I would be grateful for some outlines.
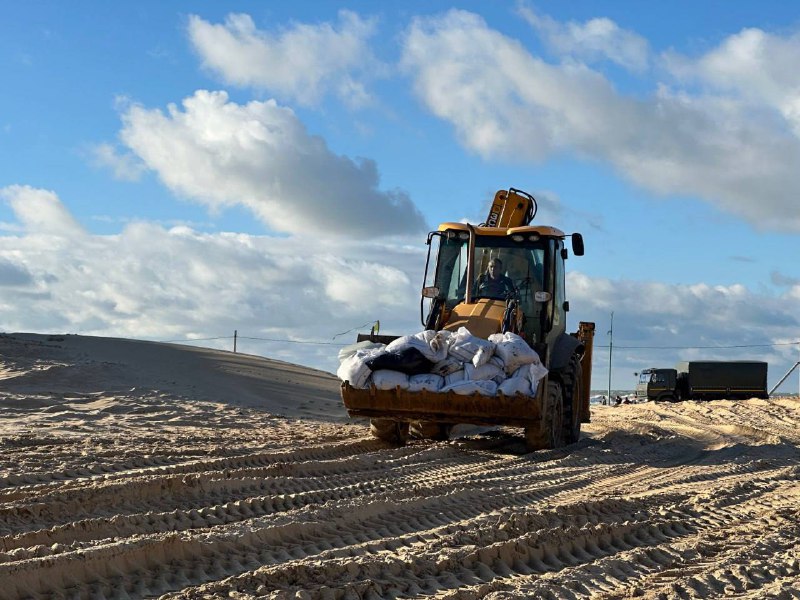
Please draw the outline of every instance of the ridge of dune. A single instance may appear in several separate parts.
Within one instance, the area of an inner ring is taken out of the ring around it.
[[[338,396],[339,381],[328,373],[258,357],[192,347],[121,339],[6,333],[0,341],[0,598],[357,598],[726,598],[800,598],[800,404],[790,399],[595,406],[580,441],[569,448],[526,454],[521,432],[502,428],[440,442],[415,440],[398,449],[371,439],[363,421],[348,420]]]

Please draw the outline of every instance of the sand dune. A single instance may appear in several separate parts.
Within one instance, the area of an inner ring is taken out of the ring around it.
[[[0,598],[215,598],[704,598],[800,598],[800,405],[791,399],[597,406],[580,442],[567,449],[526,453],[520,431],[499,429],[440,442],[411,441],[405,448],[392,448],[371,439],[363,422],[348,420],[339,400],[338,382],[332,375],[258,357],[179,346],[103,338],[19,334],[0,336]]]

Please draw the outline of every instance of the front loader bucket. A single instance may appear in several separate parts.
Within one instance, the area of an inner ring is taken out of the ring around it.
[[[443,393],[425,391],[411,392],[398,388],[391,390],[380,390],[372,386],[366,389],[353,388],[346,380],[341,387],[342,398],[350,416],[389,419],[399,421],[429,421],[447,423],[461,423],[481,425],[503,425],[523,427],[534,427],[539,425],[541,421],[540,402],[534,397],[519,395],[510,396],[500,393],[496,396],[485,396],[480,394],[458,395],[451,391]]]

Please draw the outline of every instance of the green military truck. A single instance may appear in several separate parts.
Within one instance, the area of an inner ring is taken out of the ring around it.
[[[639,378],[636,388],[636,395],[639,400],[667,401],[727,399],[768,398],[767,383],[767,363],[760,361],[688,361],[678,363],[675,368],[648,368],[637,374]]]

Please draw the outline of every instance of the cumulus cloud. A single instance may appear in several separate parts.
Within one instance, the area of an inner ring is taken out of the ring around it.
[[[127,181],[138,181],[146,170],[146,166],[139,161],[136,157],[129,153],[121,153],[112,144],[106,143],[94,144],[89,149],[89,154],[92,162],[95,166],[107,168],[111,169],[116,179]]]
[[[305,238],[257,236],[231,233],[204,234],[185,226],[169,228],[145,222],[129,223],[118,235],[93,235],[73,229],[63,243],[54,243],[47,228],[27,228],[22,234],[0,236],[0,331],[66,332],[163,340],[231,336],[235,328],[241,337],[293,340],[297,344],[240,339],[239,350],[335,371],[339,345],[354,342],[355,333],[332,341],[333,335],[375,319],[401,333],[419,330],[419,293],[425,256],[424,240],[413,249],[377,243],[344,241],[334,246],[316,245]],[[51,212],[69,213],[54,193],[20,187],[3,193],[47,198]],[[28,219],[27,207],[20,201],[12,205],[18,219]],[[204,343],[231,349],[231,340]]]
[[[416,94],[435,115],[453,124],[461,144],[487,158],[542,160],[560,153],[574,153],[588,160],[603,161],[643,188],[664,195],[697,195],[763,229],[800,232],[800,214],[795,208],[800,189],[800,141],[762,112],[730,99],[692,95],[660,86],[650,98],[627,97],[619,93],[602,74],[581,63],[549,64],[532,54],[519,42],[491,29],[479,15],[453,9],[442,16],[414,20],[404,37],[402,64],[412,78]]]
[[[380,190],[378,169],[374,161],[363,159],[357,161],[333,153],[322,138],[310,135],[291,109],[279,106],[275,101],[253,101],[243,105],[231,102],[225,92],[200,91],[182,101],[182,109],[171,103],[166,113],[132,104],[123,114],[122,141],[175,193],[216,209],[237,205],[245,206],[273,231],[330,237],[381,237],[422,232],[426,227],[423,217],[405,192]]]
[[[633,32],[621,28],[613,21],[607,18],[595,18],[582,23],[571,22],[561,23],[545,15],[540,15],[528,6],[520,6],[519,14],[527,21],[554,52],[583,61],[592,62],[602,60],[608,60],[633,71],[642,71],[647,68],[649,60],[649,45],[644,38]]]
[[[83,229],[62,204],[54,192],[35,188],[28,186],[13,185],[0,189],[0,198],[9,204],[22,228],[28,233],[62,238],[66,238],[83,235]]]
[[[715,92],[734,92],[736,96],[756,105],[765,106],[775,110],[790,124],[796,136],[800,136],[800,74],[797,69],[797,63],[800,56],[800,34],[796,33],[784,37],[771,34],[756,28],[748,28],[726,38],[715,48],[697,58],[688,57],[673,51],[665,53],[663,57],[665,66],[679,81],[696,83]]]
[[[223,24],[212,24],[195,15],[190,16],[188,27],[189,37],[205,66],[220,76],[226,83],[266,90],[284,99],[291,100],[307,105],[316,104],[326,94],[333,93],[349,104],[357,107],[370,103],[370,96],[359,76],[377,64],[367,44],[375,29],[375,21],[363,19],[353,12],[341,10],[338,24],[323,23],[316,25],[297,23],[277,34],[257,29],[251,17],[245,14],[230,14]]]

